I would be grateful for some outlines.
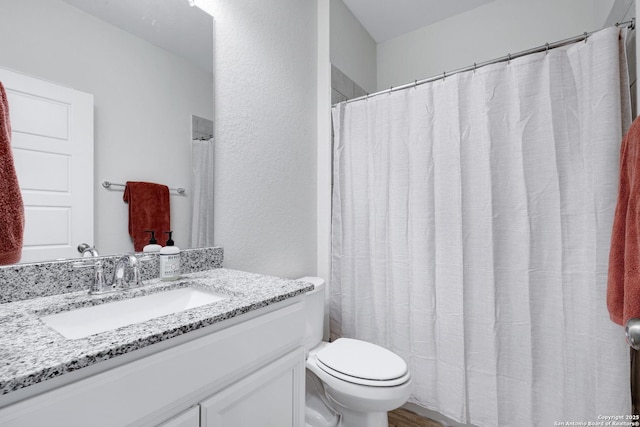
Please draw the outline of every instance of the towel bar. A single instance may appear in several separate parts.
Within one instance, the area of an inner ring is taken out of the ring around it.
[[[105,180],[101,183],[103,187],[108,189],[112,186],[117,186],[124,187],[127,185],[123,184],[115,183]],[[187,191],[185,189],[181,187],[176,187],[178,188],[169,188],[170,191],[175,191],[179,194],[183,194]]]

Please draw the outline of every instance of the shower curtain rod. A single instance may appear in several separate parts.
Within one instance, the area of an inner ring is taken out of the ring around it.
[[[565,46],[585,40],[597,31],[591,32],[586,32],[581,35],[550,43],[519,52],[483,62],[479,63],[474,63],[473,65],[447,72],[421,80],[417,80],[412,83],[405,84],[400,86],[394,87],[348,100],[342,102],[346,104],[384,94],[402,90],[446,78],[446,77],[480,68],[492,64],[508,61],[531,54]],[[616,27],[625,26],[631,30],[635,29],[635,17],[630,20],[615,24]]]

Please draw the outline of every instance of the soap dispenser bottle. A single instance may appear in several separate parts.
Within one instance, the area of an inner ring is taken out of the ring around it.
[[[178,247],[174,246],[174,242],[172,239],[172,231],[164,232],[170,236],[166,243],[166,246],[160,250],[160,279],[164,281],[169,281],[178,279],[180,275],[180,251]]]
[[[159,253],[162,248],[162,246],[158,244],[156,239],[155,236],[155,230],[145,230],[145,233],[151,233],[151,237],[148,244],[143,248],[143,252],[146,253]]]

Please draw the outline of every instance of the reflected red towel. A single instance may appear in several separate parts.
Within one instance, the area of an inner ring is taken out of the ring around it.
[[[24,228],[24,206],[15,170],[11,148],[11,131],[8,100],[4,87],[0,82],[0,265],[12,264],[20,261],[22,249]]]
[[[640,318],[640,146],[640,119],[636,119],[623,139],[621,147],[620,166],[620,176],[617,205],[615,210],[609,261],[607,297],[607,304],[611,320],[618,324],[623,325],[631,318]]]
[[[135,251],[142,251],[144,246],[149,243],[150,235],[144,230],[155,230],[155,234],[159,241],[164,236],[164,232],[171,231],[170,224],[170,208],[169,189],[166,185],[144,182],[126,182],[123,198],[123,200],[129,204],[129,222],[128,227],[129,233],[133,241]]]

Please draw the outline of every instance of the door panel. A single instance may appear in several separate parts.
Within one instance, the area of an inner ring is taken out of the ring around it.
[[[83,242],[93,245],[94,238],[93,207],[93,95],[11,71],[0,69],[0,79],[7,92],[12,130],[12,147],[16,169],[25,207],[25,234],[21,263],[78,256],[77,245]]]

